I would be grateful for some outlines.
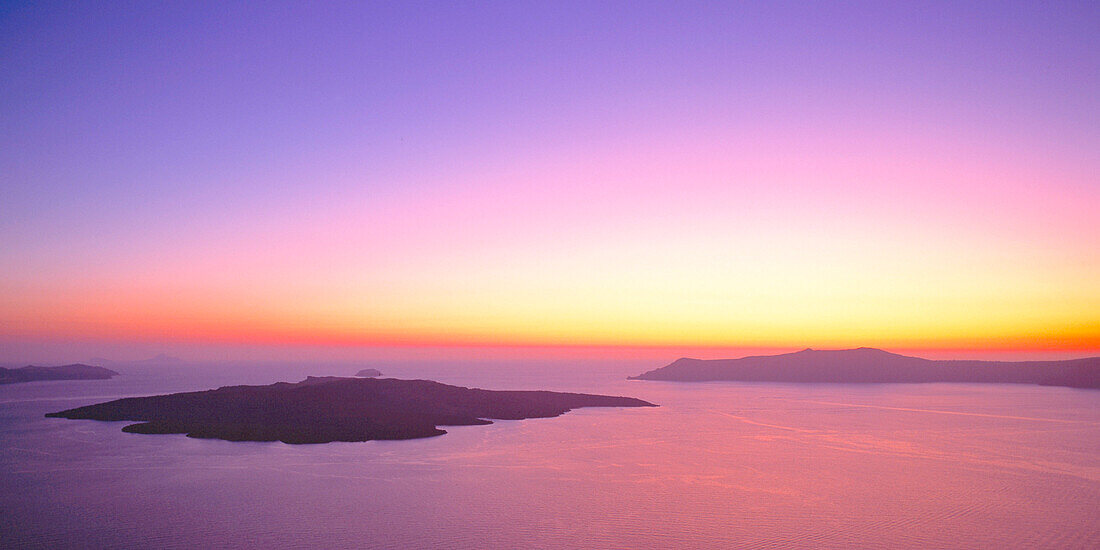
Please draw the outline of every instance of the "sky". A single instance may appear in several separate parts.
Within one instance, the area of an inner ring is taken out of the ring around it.
[[[826,2],[515,2],[199,3],[0,3],[0,360],[75,361],[95,354],[130,360],[165,351],[186,357],[453,354],[548,353],[730,356],[740,351],[871,346],[935,355],[1080,356],[1100,353],[1100,8],[1096,2]]]

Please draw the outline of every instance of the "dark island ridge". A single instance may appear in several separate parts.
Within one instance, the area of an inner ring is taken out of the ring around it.
[[[942,382],[1032,384],[1094,389],[1100,389],[1100,357],[1055,361],[1026,361],[932,360],[896,354],[873,348],[860,348],[847,350],[807,350],[771,356],[751,356],[738,359],[705,360],[682,358],[666,366],[629,378],[643,380],[686,381],[745,381],[811,383],[919,383]]]
[[[366,378],[310,377],[299,383],[280,383],[264,386],[230,386],[212,390],[123,399],[46,414],[47,417],[140,422],[123,427],[124,432],[151,434],[185,434],[190,437],[220,439],[232,441],[280,441],[294,444],[423,438],[445,434],[438,426],[476,425],[490,424],[490,419],[512,420],[553,417],[580,407],[651,407],[656,405],[635,398],[545,391],[495,391],[452,386],[432,381]]]
[[[82,364],[72,364],[63,366],[45,367],[32,365],[24,367],[11,369],[0,367],[0,384],[6,384],[35,381],[50,380],[99,380],[108,379],[119,374],[112,370],[101,367]]]

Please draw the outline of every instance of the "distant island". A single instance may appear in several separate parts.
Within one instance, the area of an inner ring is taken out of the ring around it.
[[[476,425],[490,424],[490,419],[519,419],[553,417],[580,407],[640,407],[656,405],[635,398],[545,391],[494,391],[453,386],[432,381],[366,378],[310,377],[299,383],[279,383],[263,386],[230,386],[213,390],[123,399],[46,414],[47,417],[140,422],[123,427],[124,432],[151,434],[185,434],[190,437],[220,439],[232,441],[279,441],[296,444],[340,441],[395,440],[436,436],[446,433],[437,426]]]
[[[1100,389],[1100,357],[1057,361],[1028,361],[932,360],[901,355],[873,348],[859,348],[846,350],[807,350],[771,356],[751,356],[738,359],[705,360],[682,358],[666,366],[629,378],[643,380],[688,381],[746,381],[812,383],[918,383],[941,382],[1030,384]]]
[[[8,384],[24,382],[50,380],[94,380],[109,379],[120,374],[112,370],[100,367],[83,364],[72,364],[63,366],[45,367],[32,365],[19,368],[6,368],[0,367],[0,384]]]
[[[120,360],[98,357],[94,357],[89,361],[93,363],[119,365],[175,365],[183,362],[182,359],[162,353],[152,357],[138,360]]]
[[[379,370],[372,368],[366,368],[368,369],[363,369],[359,371],[356,375],[358,377],[375,377],[382,376],[382,374]]]

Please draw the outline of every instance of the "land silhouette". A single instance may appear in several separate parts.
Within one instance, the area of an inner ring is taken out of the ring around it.
[[[340,441],[395,440],[435,436],[447,433],[437,426],[477,425],[490,424],[490,419],[516,419],[555,417],[580,407],[643,407],[656,405],[635,398],[545,391],[495,391],[454,386],[426,380],[324,377],[310,377],[299,383],[279,383],[263,386],[230,386],[213,390],[123,399],[47,414],[46,417],[141,422],[123,427],[123,431],[147,434],[185,434],[190,437],[220,439],[232,441],[279,441],[296,444]]]
[[[68,365],[48,367],[30,365],[19,368],[6,368],[0,367],[0,384],[7,384],[36,381],[51,380],[96,380],[109,379],[120,374],[107,368],[77,363]]]
[[[745,381],[811,383],[928,383],[932,382],[1032,384],[1096,389],[1100,388],[1100,357],[1055,361],[1025,361],[933,360],[901,355],[874,348],[860,348],[844,350],[820,350],[806,349],[798,352],[767,356],[752,356],[735,359],[706,360],[681,358],[666,366],[629,378],[643,380],[688,381]]]

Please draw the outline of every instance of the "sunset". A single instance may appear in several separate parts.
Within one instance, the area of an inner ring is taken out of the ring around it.
[[[836,11],[709,5],[693,11],[657,6],[625,12],[596,4],[570,6],[309,7],[164,10],[129,6],[9,9],[4,19],[4,184],[0,317],[7,347],[28,339],[49,344],[32,350],[50,360],[72,341],[327,345],[541,345],[778,347],[868,345],[1051,352],[1100,350],[1100,188],[1095,19],[1053,9],[1029,18],[1015,11],[871,6]]]
[[[52,472],[72,466],[30,457],[92,455],[109,464],[115,447],[130,460],[180,453],[187,491],[246,479],[216,477],[206,460],[329,476],[326,464],[383,461],[387,486],[361,480],[358,489],[281,488],[314,502],[379,498],[380,519],[352,538],[312,538],[322,547],[1061,547],[1100,545],[1095,516],[1100,501],[1100,91],[1100,7],[1096,3],[476,2],[99,3],[9,2],[0,4],[0,368],[0,448],[3,475],[1,509],[27,509],[14,547],[77,547],[91,524],[131,521],[129,515],[88,516],[63,537],[46,511],[87,504],[83,489],[47,502]],[[525,533],[480,524],[432,499],[434,482],[465,488],[472,504],[502,501],[522,524],[537,516],[570,524],[605,506],[661,526],[674,513],[642,499],[609,504],[601,495],[651,482],[684,510],[749,499],[762,524],[691,516],[667,534],[616,521],[568,533],[538,523]],[[866,523],[854,504],[824,508],[849,481],[807,488],[804,460],[892,476],[902,469],[943,481],[898,489],[927,508],[915,511],[863,484],[853,490],[893,520],[914,519],[901,539]],[[203,539],[167,527],[154,538],[93,535],[90,547],[293,547],[305,540],[278,528],[251,539],[227,526]],[[234,387],[303,383],[292,417],[242,418]],[[507,476],[547,502],[535,512],[504,484],[475,491],[485,438],[501,438],[499,462],[531,456]],[[1063,522],[1025,541],[1007,519],[1038,486],[1075,495],[1071,505],[1038,499],[1028,525]],[[400,514],[408,506],[432,509],[456,538],[432,535]],[[812,449],[768,447],[771,436],[833,433]],[[559,470],[594,499],[577,505],[550,489]],[[555,390],[559,401],[514,402],[493,390]],[[980,464],[1030,472],[1021,485],[972,472]],[[588,434],[575,462],[556,462],[565,433]],[[990,440],[982,452],[936,438],[969,430]],[[680,461],[708,445],[678,436],[722,440],[713,463]],[[931,518],[951,516],[955,507],[980,517],[942,532]],[[844,445],[898,456],[832,460]],[[108,407],[115,398],[165,399],[190,392],[206,396]],[[153,481],[136,478],[97,482],[144,492]],[[622,477],[590,478],[607,460],[625,467]],[[989,510],[950,489],[967,486],[981,502],[1004,497]],[[199,506],[213,511],[243,503],[222,495]],[[433,416],[418,406],[456,400]],[[406,464],[436,464],[430,479]],[[383,377],[344,378],[368,366]],[[340,518],[316,518],[311,525],[342,526]],[[64,432],[64,449],[40,442]],[[275,523],[287,509],[250,520]],[[644,445],[664,445],[648,462]]]

